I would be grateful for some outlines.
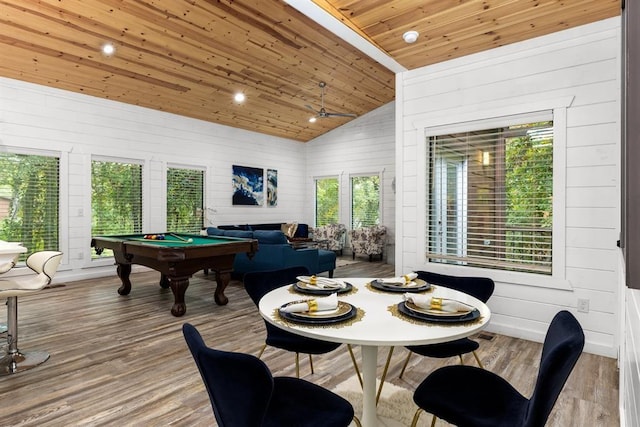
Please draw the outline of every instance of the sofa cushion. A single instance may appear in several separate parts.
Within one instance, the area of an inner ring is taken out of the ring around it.
[[[274,230],[255,230],[253,233],[253,238],[257,239],[259,244],[286,244],[289,242],[283,232]]]
[[[215,227],[207,227],[206,231],[209,236],[224,236],[225,230],[220,229]]]
[[[224,232],[224,236],[230,237],[243,238],[253,238],[253,236],[254,232],[250,231],[238,230],[225,230]]]

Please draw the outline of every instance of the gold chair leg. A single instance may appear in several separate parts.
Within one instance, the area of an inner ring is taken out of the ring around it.
[[[377,405],[380,397],[384,382],[385,381],[392,355],[394,350],[394,346],[391,346],[389,350],[387,358],[383,372],[381,378],[376,397],[376,405]]]
[[[460,354],[459,356],[461,366],[462,365],[464,365],[464,363],[462,355]]]
[[[432,418],[432,420],[431,427],[435,427],[436,422],[437,418],[434,414]]]
[[[404,364],[399,375],[399,378],[402,378],[403,375],[411,357],[413,353],[410,351],[408,351],[408,354]]]
[[[309,356],[309,361],[312,375],[313,373],[314,375],[314,371],[312,355],[311,354],[307,355]]]
[[[362,425],[360,421],[357,416],[354,415],[353,420],[355,423],[357,427],[362,427]]]
[[[411,427],[415,427],[423,410],[420,408],[419,407],[414,415],[411,425]]]
[[[299,372],[299,354],[300,353],[296,352],[295,357],[296,373],[296,377],[298,378],[300,377]]]
[[[267,346],[266,342],[261,349],[258,355],[259,360],[260,359],[265,350]]]
[[[476,352],[474,351],[472,352],[479,366],[483,369],[484,369],[484,367],[479,358]]]
[[[358,378],[358,379],[362,389],[363,387],[363,382],[361,374],[359,370],[358,365],[353,352],[352,348],[350,344],[348,344],[347,346],[351,357],[352,362]]]

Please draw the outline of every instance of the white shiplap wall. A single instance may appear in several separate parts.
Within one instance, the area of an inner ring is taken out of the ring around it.
[[[58,278],[65,280],[115,273],[112,264],[99,269],[100,263],[90,262],[91,216],[91,196],[90,164],[93,155],[141,162],[144,166],[144,233],[165,230],[166,165],[196,166],[206,170],[206,205],[215,210],[211,224],[233,224],[290,221],[308,222],[301,202],[306,196],[304,173],[305,148],[303,143],[246,131],[116,102],[8,79],[0,78],[0,149],[32,153],[51,152],[61,155],[61,249],[66,254]],[[232,206],[232,164],[278,170],[278,205],[274,207],[250,207]]]
[[[452,124],[486,117],[488,110],[497,116],[514,113],[525,106],[564,105],[567,113],[554,119],[566,122],[566,142],[559,154],[565,166],[562,172],[564,184],[553,196],[560,199],[563,209],[553,212],[556,218],[565,217],[565,227],[559,231],[565,244],[554,248],[554,255],[564,256],[566,265],[555,280],[541,280],[537,287],[536,278],[527,277],[529,284],[507,280],[496,271],[486,270],[479,272],[496,279],[496,290],[489,304],[493,313],[489,330],[540,341],[544,338],[550,319],[558,310],[567,309],[576,315],[585,330],[587,351],[613,357],[618,356],[618,306],[620,287],[617,272],[617,242],[619,232],[620,74],[620,23],[618,17],[608,20],[397,75],[397,124],[398,130],[397,161],[402,166],[397,205],[397,268],[402,271],[435,268],[424,261],[425,220],[425,187],[423,180],[426,162],[424,154],[424,129],[433,125]],[[577,313],[577,299],[589,299],[589,313]],[[444,269],[451,274],[470,274],[463,266]]]
[[[393,264],[395,252],[394,246],[395,234],[395,194],[392,183],[395,177],[395,117],[394,113],[395,103],[390,103],[375,110],[313,140],[306,144],[307,172],[305,183],[307,190],[305,202],[305,217],[309,218],[309,223],[313,225],[315,216],[315,178],[331,176],[338,177],[340,185],[340,222],[350,229],[350,176],[360,174],[381,174],[382,198],[381,223],[387,227],[387,247],[384,256],[386,262]]]

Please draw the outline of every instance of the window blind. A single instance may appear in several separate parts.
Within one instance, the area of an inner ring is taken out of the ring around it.
[[[552,262],[553,121],[545,121],[481,130],[433,136],[428,138],[428,219],[427,257],[430,262],[437,262],[545,274],[551,275]]]
[[[330,224],[338,223],[339,219],[339,185],[338,178],[330,177],[332,178],[319,178],[315,180],[316,188],[315,200],[316,202],[316,219],[315,217],[316,227],[318,227]]]
[[[380,212],[380,179],[379,175],[371,175],[369,176],[357,176],[351,177],[351,193],[352,197],[351,216],[351,225],[352,229],[356,229],[364,227],[368,227],[379,224]]]
[[[181,168],[170,168],[167,169],[167,230],[179,232],[197,232],[202,229],[204,222],[204,171],[200,170]]]
[[[0,153],[0,240],[22,242],[29,252],[22,255],[21,260],[25,259],[29,254],[43,250],[59,250],[59,158],[54,156],[15,154],[9,153]]]
[[[92,235],[128,234],[142,232],[142,164],[99,160],[93,160],[91,173],[92,183]]]

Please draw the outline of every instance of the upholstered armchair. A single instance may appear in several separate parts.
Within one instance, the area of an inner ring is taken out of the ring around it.
[[[374,255],[380,255],[380,260],[383,260],[383,251],[386,241],[386,227],[382,225],[377,225],[370,227],[366,227],[355,229],[349,231],[349,237],[352,248],[352,259],[355,259],[356,254],[369,256],[369,261],[372,261]]]
[[[325,249],[338,252],[342,255],[342,250],[343,250],[346,231],[346,227],[342,224],[330,224],[319,227],[313,229],[313,241],[318,243],[318,245]]]

